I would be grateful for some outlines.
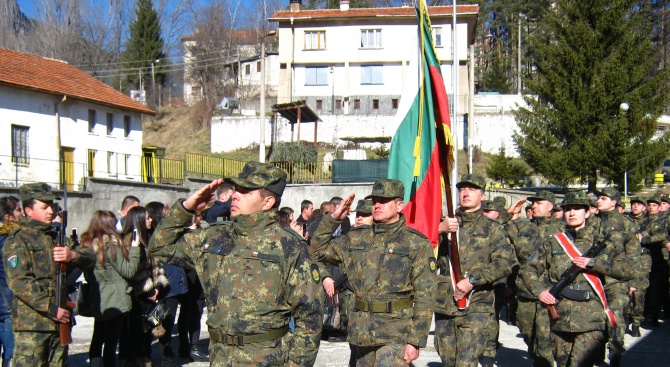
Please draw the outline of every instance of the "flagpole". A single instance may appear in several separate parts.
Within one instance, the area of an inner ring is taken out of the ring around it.
[[[458,113],[458,108],[459,104],[458,97],[458,73],[459,63],[457,49],[457,33],[456,29],[457,25],[457,9],[456,0],[452,0],[452,5],[452,83],[453,99],[452,103],[453,109],[453,115],[451,120],[452,124],[452,132],[454,144],[454,162],[452,172],[451,186],[453,203],[454,208],[456,208],[458,199],[456,184],[459,180],[458,173],[458,130],[459,126]]]

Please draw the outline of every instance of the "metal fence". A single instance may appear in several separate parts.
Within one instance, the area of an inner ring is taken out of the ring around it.
[[[26,158],[11,156],[0,156],[0,186],[11,187],[19,187],[24,184],[39,182],[45,182],[56,188],[62,189],[62,182],[67,182],[67,189],[73,191],[81,191],[85,190],[87,172],[86,165],[81,163],[67,162],[63,162],[59,160],[34,158]]]
[[[192,153],[187,153],[186,158],[186,165],[185,170],[186,174],[195,176],[215,178],[237,176],[242,170],[246,162],[235,160],[209,156]]]

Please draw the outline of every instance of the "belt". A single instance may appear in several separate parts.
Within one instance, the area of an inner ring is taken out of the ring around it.
[[[393,311],[411,308],[413,307],[413,298],[406,298],[404,299],[398,299],[383,301],[369,301],[358,299],[356,299],[355,304],[355,310],[359,311],[377,313],[389,313]]]
[[[209,329],[210,340],[216,343],[221,343],[233,346],[242,346],[246,344],[258,343],[277,339],[283,337],[290,330],[288,325],[284,327],[264,334],[248,335],[236,335],[222,334]]]
[[[561,292],[561,296],[565,298],[570,300],[583,302],[591,299],[590,292],[591,291],[586,290],[574,289],[564,288]]]

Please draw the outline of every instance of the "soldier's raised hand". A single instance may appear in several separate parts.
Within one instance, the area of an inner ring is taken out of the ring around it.
[[[351,193],[342,201],[340,207],[336,209],[336,210],[332,212],[331,217],[336,220],[340,221],[347,217],[352,204],[355,197],[355,193]]]
[[[212,200],[215,192],[219,186],[223,183],[223,179],[216,179],[191,195],[183,202],[183,206],[186,210],[193,211],[204,208],[208,202]]]

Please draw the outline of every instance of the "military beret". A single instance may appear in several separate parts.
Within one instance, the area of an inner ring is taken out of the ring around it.
[[[588,210],[590,206],[590,200],[588,196],[585,192],[581,191],[572,191],[574,192],[569,192],[565,194],[562,204],[564,208],[568,206],[576,206],[574,205],[585,207],[586,210]]]
[[[404,199],[405,192],[403,183],[401,181],[393,179],[380,179],[373,184],[372,193],[364,198],[369,199],[374,197],[387,198],[397,198]]]
[[[481,189],[484,189],[486,185],[484,178],[478,175],[474,174],[466,174],[461,177],[461,179],[456,185],[456,186],[459,190],[463,185],[468,184],[473,185]]]
[[[286,185],[286,172],[270,164],[254,162],[250,162],[245,166],[243,170],[237,178],[225,178],[224,181],[248,189],[259,189],[264,188],[273,193],[281,197]],[[249,164],[251,163],[259,163],[257,164]]]
[[[33,199],[35,199],[46,202],[48,201],[59,200],[60,198],[52,192],[52,187],[45,183],[41,182],[39,183],[25,184],[20,187],[20,201],[27,201]]]
[[[605,196],[609,198],[618,202],[621,200],[621,196],[618,190],[613,187],[609,186],[611,187],[606,187],[601,190],[595,192],[595,193],[598,197],[603,196]]]
[[[371,214],[372,212],[372,201],[368,199],[369,200],[365,200],[361,199],[362,200],[358,200],[355,212],[356,211],[357,214]]]
[[[538,190],[535,195],[527,198],[527,200],[532,202],[537,201],[541,201],[545,200],[551,202],[549,203],[556,204],[555,195],[553,192],[545,190]]]

